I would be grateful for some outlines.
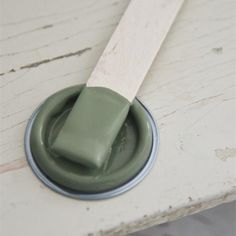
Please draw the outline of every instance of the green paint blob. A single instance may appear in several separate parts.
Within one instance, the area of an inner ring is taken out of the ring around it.
[[[113,91],[102,87],[85,87],[81,92],[79,98],[75,103],[58,135],[55,140],[52,146],[54,151],[73,161],[82,164],[91,168],[101,168],[107,159],[110,148],[119,132],[127,116],[129,110],[130,104],[126,99]]]
[[[41,170],[50,179],[57,184],[72,190],[88,193],[97,193],[107,191],[115,188],[127,182],[139,173],[144,166],[149,157],[150,152],[152,145],[152,131],[145,111],[141,104],[136,99],[131,106],[128,115],[113,144],[110,148],[104,163],[101,168],[91,168],[58,153],[52,147],[71,111],[77,99],[80,99],[80,93],[84,86],[75,86],[63,90],[49,97],[40,108],[35,120],[31,131],[30,144],[32,154],[37,164]],[[93,150],[92,144],[86,148]]]

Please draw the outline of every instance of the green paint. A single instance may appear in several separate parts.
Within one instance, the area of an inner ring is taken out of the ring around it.
[[[73,190],[89,193],[94,193],[101,192],[113,189],[125,183],[134,177],[143,167],[149,157],[152,144],[152,135],[151,128],[144,109],[136,99],[131,106],[129,113],[117,137],[114,142],[103,167],[99,169],[89,168],[62,156],[58,154],[52,149],[52,145],[59,133],[68,117],[73,106],[76,101],[83,86],[75,86],[63,90],[49,97],[40,108],[33,125],[31,132],[31,150],[36,162],[44,173],[52,180],[58,184]]]
[[[123,97],[109,89],[98,87],[93,87],[91,88],[85,87],[82,91],[79,98],[75,103],[62,128],[55,140],[52,146],[53,150],[59,154],[72,161],[82,164],[91,168],[101,168],[108,157],[109,150],[119,132],[121,127],[127,116],[131,104]]]

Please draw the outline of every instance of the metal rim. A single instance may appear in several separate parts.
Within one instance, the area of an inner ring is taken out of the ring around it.
[[[36,163],[32,155],[30,145],[30,136],[32,127],[36,116],[39,111],[40,106],[34,111],[28,122],[25,133],[24,142],[25,151],[27,160],[32,170],[37,177],[48,187],[54,191],[68,197],[84,200],[99,200],[111,198],[119,195],[133,188],[144,179],[150,171],[154,164],[156,160],[160,141],[158,129],[155,121],[151,113],[143,103],[139,100],[139,102],[145,110],[149,120],[151,126],[152,132],[152,137],[153,141],[152,143],[152,147],[149,158],[145,165],[139,173],[132,179],[128,182],[114,189],[104,192],[100,193],[88,194],[70,190],[58,185],[54,182],[49,179],[39,168]]]

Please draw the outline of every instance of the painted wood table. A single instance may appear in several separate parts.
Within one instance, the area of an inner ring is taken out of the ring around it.
[[[79,235],[124,235],[157,224],[172,220],[236,199],[236,126],[235,81],[236,77],[235,66],[235,2],[231,0],[213,0],[186,0],[176,20],[151,68],[138,96],[151,110],[159,126],[161,141],[157,162],[145,180],[132,190],[116,198],[102,201],[81,201],[67,198],[55,193],[47,188],[36,178],[27,164],[23,146],[23,137],[27,121],[36,106],[53,93],[65,87],[86,82],[90,74],[129,2],[128,0],[63,0],[57,1],[25,0],[21,1],[0,0],[0,60],[1,86],[0,201],[0,234],[4,236]]]

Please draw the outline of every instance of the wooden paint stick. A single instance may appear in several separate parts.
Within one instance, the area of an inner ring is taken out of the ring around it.
[[[53,148],[57,153],[70,160],[87,166],[91,168],[100,168],[104,163],[108,155],[110,148],[126,118],[130,106],[150,67],[182,4],[184,0],[132,0],[97,64],[88,81],[86,86],[81,93],[61,130],[53,143]]]

